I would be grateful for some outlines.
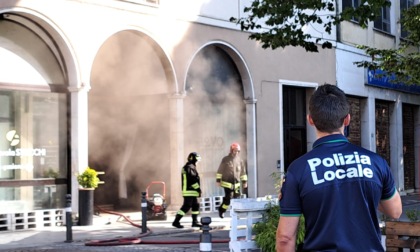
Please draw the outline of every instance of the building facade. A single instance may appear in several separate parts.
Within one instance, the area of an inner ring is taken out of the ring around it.
[[[353,134],[353,140],[364,147],[380,154],[389,162],[398,188],[402,194],[412,192],[419,188],[419,169],[420,165],[418,157],[420,153],[419,142],[420,137],[419,116],[419,99],[420,90],[418,86],[410,86],[398,85],[385,78],[375,76],[374,72],[356,66],[352,63],[368,59],[364,53],[356,48],[357,45],[364,45],[381,49],[388,49],[397,48],[398,44],[406,37],[407,33],[399,21],[404,10],[420,3],[417,1],[407,0],[391,1],[391,7],[382,8],[380,17],[375,21],[368,24],[368,29],[362,29],[355,21],[342,23],[338,28],[337,45],[336,51],[337,55],[337,85],[341,88],[351,97],[352,109],[359,118],[358,124],[349,126],[361,135]],[[357,2],[344,0],[341,7],[353,6]]]
[[[215,182],[215,173],[223,156],[227,154],[231,143],[238,142],[241,146],[241,156],[246,161],[249,181],[248,197],[257,197],[276,193],[271,174],[285,171],[292,160],[310,149],[315,139],[314,131],[306,124],[307,102],[314,88],[325,83],[335,83],[347,93],[352,103],[353,121],[349,131],[351,141],[387,156],[401,191],[418,189],[419,145],[420,94],[370,84],[366,70],[355,67],[353,62],[365,57],[362,51],[355,49],[356,44],[389,47],[395,46],[400,36],[397,31],[399,10],[393,5],[389,31],[381,31],[373,26],[366,30],[359,29],[355,23],[346,22],[325,38],[334,41],[334,49],[307,54],[304,49],[291,47],[275,50],[265,50],[228,19],[243,16],[242,10],[250,1],[124,0],[38,0],[5,0],[0,2],[0,137],[0,221],[10,215],[35,220],[40,212],[63,210],[65,206],[65,194],[72,194],[72,213],[78,214],[78,187],[76,176],[88,166],[106,173],[100,177],[104,183],[95,190],[95,205],[111,205],[120,208],[139,208],[143,191],[154,181],[166,182],[166,198],[170,208],[176,209],[182,204],[180,171],[189,153],[195,151],[203,157],[198,167],[202,180],[204,197],[224,195]],[[22,221],[22,225],[11,229],[36,227],[36,222]],[[0,230],[10,230],[11,225],[3,221]]]

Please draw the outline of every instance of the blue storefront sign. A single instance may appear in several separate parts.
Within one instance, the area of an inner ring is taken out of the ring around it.
[[[387,88],[404,92],[420,94],[420,86],[393,82],[394,79],[395,81],[395,75],[386,75],[384,71],[380,70],[367,70],[367,85],[375,86],[378,87]]]

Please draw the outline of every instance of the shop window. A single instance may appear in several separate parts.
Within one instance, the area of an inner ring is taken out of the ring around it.
[[[2,139],[5,139],[7,133],[10,128],[11,120],[12,120],[11,116],[12,106],[12,98],[10,92],[4,92],[0,94],[0,132],[4,132]],[[0,171],[0,179],[11,179],[15,176],[14,173],[14,169],[6,169],[1,165],[4,163],[9,163],[14,162],[12,158],[6,156],[0,155],[0,164],[1,168]],[[7,150],[9,145],[9,141],[0,141],[0,150]],[[1,200],[1,193],[0,195]],[[1,188],[0,191],[1,192]]]
[[[403,104],[403,110],[402,108],[403,118],[402,122],[403,126],[403,153],[404,175],[404,186],[405,190],[415,189],[415,185],[416,177],[415,175],[416,171],[415,158],[416,160],[415,149],[416,149],[415,144],[415,129],[416,127],[415,122],[416,118],[416,114],[418,110],[418,106],[407,104]]]
[[[361,107],[362,99],[361,99],[357,97],[348,97],[348,99],[350,106],[350,110],[351,120],[350,124],[346,129],[347,137],[350,142],[356,145],[361,146],[361,128],[362,130],[361,123]]]
[[[67,102],[65,94],[41,92],[15,91],[0,91],[0,141],[0,213],[8,209],[23,210],[40,209],[53,206],[53,198],[65,199],[65,187],[67,175]],[[57,191],[57,187],[62,188]]]
[[[390,128],[389,130],[390,124],[390,102],[384,101],[376,100],[375,105],[375,115],[376,137],[376,152],[384,158],[385,158],[389,165],[390,161]]]

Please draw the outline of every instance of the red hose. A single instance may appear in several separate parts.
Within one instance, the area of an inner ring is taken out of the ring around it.
[[[106,210],[103,209],[98,206],[95,207],[101,211],[99,212],[103,212],[107,213],[117,215],[124,218],[127,221],[133,226],[135,227],[142,228],[142,226],[135,223],[131,221],[131,219],[120,213],[112,211]]]
[[[93,240],[85,243],[86,246],[107,246],[126,245],[137,244],[141,243],[141,239],[137,237],[133,237],[131,238],[123,238],[117,239],[99,240]]]
[[[178,241],[172,240],[161,241],[153,240],[141,240],[140,244],[199,244],[200,242],[201,241],[193,240],[182,240]],[[230,241],[230,239],[222,239],[218,240],[212,240],[211,243],[229,243]]]
[[[150,240],[141,240],[140,238],[150,234],[151,230],[147,227],[147,232],[142,234],[137,237],[125,237],[117,239],[93,240],[85,243],[86,246],[114,246],[121,245],[142,244],[199,244],[201,241],[193,240],[168,240],[164,241]],[[137,224],[133,222],[127,217],[120,213],[112,211],[105,210],[97,206],[96,207],[102,212],[117,215],[122,217],[132,225],[136,227],[141,228],[142,226]],[[212,243],[229,243],[231,239],[222,239],[220,240],[212,240]]]

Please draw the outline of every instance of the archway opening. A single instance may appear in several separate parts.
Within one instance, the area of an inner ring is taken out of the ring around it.
[[[105,172],[104,179],[105,183],[95,190],[95,205],[111,205],[115,208],[124,209],[138,209],[141,205],[141,194],[152,181],[159,181],[170,182],[169,115],[168,86],[168,80],[162,51],[149,37],[140,32],[127,30],[116,33],[110,37],[102,46],[98,52],[94,62],[91,78],[91,90],[89,94],[89,165],[97,170]],[[156,188],[157,192],[163,188]],[[170,198],[170,191],[166,194]]]
[[[216,186],[216,173],[222,158],[227,155],[229,151],[229,147],[232,142],[238,142],[241,146],[241,157],[246,161],[246,119],[244,97],[244,92],[240,74],[237,67],[232,59],[225,50],[216,45],[210,45],[205,47],[196,55],[191,64],[186,81],[186,91],[187,95],[185,101],[184,108],[185,122],[184,120],[185,144],[186,153],[196,151],[201,154],[202,160],[198,166],[201,177],[201,182],[203,189],[203,197],[210,197],[223,195],[223,191]]]

